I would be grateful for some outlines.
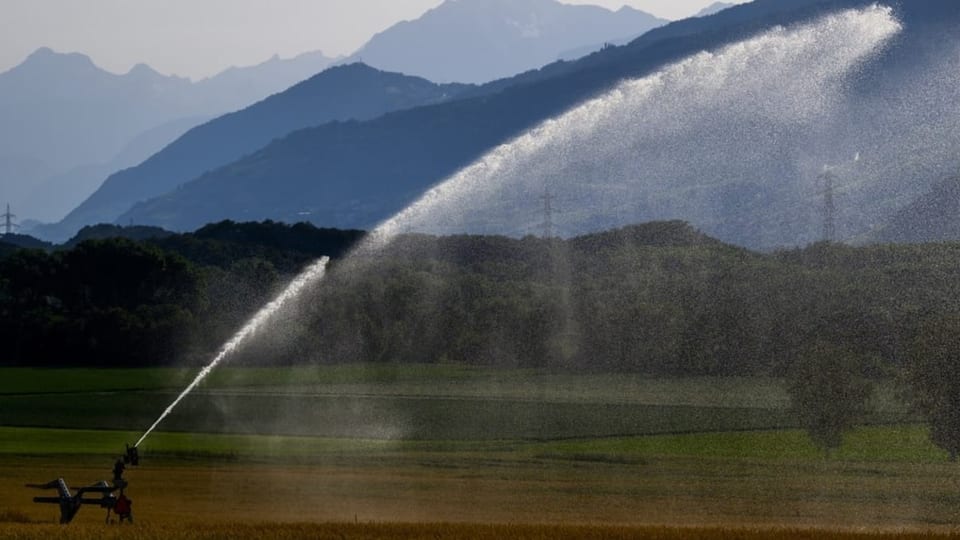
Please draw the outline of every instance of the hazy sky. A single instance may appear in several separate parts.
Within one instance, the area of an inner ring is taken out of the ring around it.
[[[0,0],[0,73],[19,63],[30,53],[43,45],[60,52],[81,52],[91,57],[98,66],[121,74],[140,61],[146,63],[163,73],[199,78],[214,74],[231,65],[251,65],[265,60],[275,54],[288,58],[302,52],[322,50],[329,56],[351,54],[374,34],[401,20],[418,18],[424,11],[440,4],[443,0]],[[715,0],[562,0],[568,3],[593,4],[615,9],[627,4],[665,18],[676,19],[691,15]]]

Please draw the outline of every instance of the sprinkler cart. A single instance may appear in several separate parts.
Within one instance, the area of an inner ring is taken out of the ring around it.
[[[27,484],[27,487],[39,489],[56,489],[58,494],[56,497],[34,497],[33,501],[37,503],[58,504],[60,508],[60,524],[70,523],[83,505],[96,505],[107,510],[106,520],[109,524],[111,512],[116,513],[120,522],[127,521],[132,522],[132,501],[126,497],[125,492],[128,482],[122,477],[127,465],[135,466],[139,465],[139,454],[136,446],[131,447],[127,444],[125,452],[114,465],[112,485],[105,481],[100,481],[92,485],[79,488],[76,494],[72,494],[66,482],[62,477],[45,484]],[[96,494],[100,497],[84,497],[89,494]]]

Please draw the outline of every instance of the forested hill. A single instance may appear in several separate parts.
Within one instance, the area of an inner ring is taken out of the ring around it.
[[[359,259],[341,257],[363,237],[363,232],[316,229],[309,225],[223,223],[189,234],[142,240],[96,238],[56,252],[22,249],[0,257],[0,337],[6,344],[0,364],[36,366],[125,366],[203,364],[242,323],[302,267],[322,253],[336,254],[329,276],[273,328],[268,328],[232,362],[273,364],[354,362],[445,363],[680,375],[780,374],[813,350],[847,351],[867,374],[884,374],[900,366],[916,347],[922,328],[960,317],[960,243],[851,247],[826,243],[767,255],[718,242],[681,222],[651,223],[569,239],[513,238],[490,236],[402,236],[379,254]]]

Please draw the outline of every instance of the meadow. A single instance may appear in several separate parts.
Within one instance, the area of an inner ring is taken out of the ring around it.
[[[796,427],[781,380],[758,377],[724,377],[658,378],[621,374],[566,374],[532,370],[504,370],[428,365],[403,366],[351,365],[334,367],[294,368],[227,368],[214,373],[195,394],[181,404],[162,426],[165,431],[307,436],[374,439],[490,441],[520,439],[553,440],[557,439],[713,431],[734,431]],[[194,371],[177,369],[111,370],[51,370],[1,369],[0,378],[0,426],[135,430],[148,426],[190,380]],[[868,423],[901,423],[916,420],[894,397],[894,389],[882,388],[867,414]]]
[[[73,537],[190,538],[258,537],[262,526],[272,531],[266,537],[429,538],[550,538],[803,537],[812,531],[856,537],[861,528],[875,538],[885,533],[949,534],[960,520],[960,470],[927,440],[927,434],[885,388],[871,406],[875,424],[852,431],[839,451],[826,457],[795,427],[780,380],[760,378],[672,379],[433,366],[349,366],[334,368],[289,369],[227,368],[183,404],[190,413],[146,439],[141,447],[144,463],[128,472],[137,523],[132,527],[104,526],[102,509],[85,508],[70,527],[55,529]],[[190,370],[66,371],[0,370],[0,479],[0,537],[46,538],[57,508],[33,504],[26,484],[63,476],[75,486],[110,477],[110,467],[126,442],[134,442],[191,374]],[[381,436],[350,436],[349,422],[361,424],[354,433],[377,425]],[[421,424],[396,422],[415,414],[429,415]],[[143,418],[115,408],[134,407]],[[235,418],[218,426],[209,419]],[[206,407],[215,408],[216,414],[198,415]],[[446,422],[458,417],[465,427]]]

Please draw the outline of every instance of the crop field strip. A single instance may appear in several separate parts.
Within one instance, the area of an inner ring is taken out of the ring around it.
[[[912,440],[912,452],[922,454],[922,429],[873,428],[848,454],[824,460],[810,447],[780,456],[779,450],[804,441],[798,432],[741,434],[742,455],[715,450],[713,441],[722,434],[640,438],[630,441],[527,443],[489,447],[436,443],[409,443],[391,447],[352,441],[319,441],[316,447],[289,448],[286,440],[261,441],[264,453],[279,445],[281,457],[263,460],[250,447],[234,461],[199,452],[217,448],[201,436],[191,445],[184,439],[167,442],[168,452],[180,444],[195,454],[145,453],[143,465],[130,473],[139,526],[163,526],[196,518],[209,524],[274,522],[419,521],[576,524],[593,523],[640,525],[837,527],[883,529],[909,528],[939,530],[956,521],[960,500],[956,467],[933,455],[925,461],[902,462],[900,453],[864,460],[859,445],[880,440]],[[33,505],[23,484],[61,475],[80,483],[108,476],[110,456],[37,456],[9,453],[0,455],[0,506],[32,521],[49,522],[55,518],[55,509]],[[48,434],[65,448],[83,434],[61,432]],[[98,524],[103,515],[92,509],[78,517],[78,524]],[[124,434],[100,433],[101,438],[111,443]],[[30,439],[30,433],[19,433],[20,441]],[[664,439],[646,446],[646,439]],[[168,434],[157,434],[160,444]]]
[[[619,527],[615,526],[497,525],[436,523],[413,524],[405,523],[254,524],[216,525],[191,523],[177,526],[145,527],[105,527],[101,525],[76,526],[66,529],[53,525],[4,524],[0,521],[0,535],[21,540],[45,540],[54,536],[64,540],[216,540],[240,538],[255,538],[269,540],[313,538],[321,540],[360,540],[457,539],[500,540],[506,538],[521,540],[631,540],[636,539],[659,540],[714,540],[727,539],[750,540],[785,539],[808,540],[930,540],[957,538],[955,534],[914,531],[855,531],[828,529],[721,527],[705,528],[683,527]]]
[[[306,435],[334,437],[485,440],[529,438],[545,439],[727,430],[768,429],[795,425],[787,413],[775,410],[608,404],[560,403],[495,399],[375,396],[346,396],[228,395],[198,393],[183,402],[164,424],[163,429],[182,431]],[[130,430],[149,424],[174,394],[160,393],[123,392],[101,395],[41,396],[0,396],[0,424],[5,425],[119,429]]]
[[[302,435],[331,437],[433,440],[474,440],[583,438],[710,431],[772,429],[797,426],[779,380],[748,378],[651,379],[640,376],[560,375],[523,370],[486,370],[439,366],[352,366],[317,368],[234,368],[221,371],[181,405],[160,428],[172,431]],[[0,425],[17,426],[135,430],[149,424],[177,392],[168,381],[181,382],[190,379],[190,370],[0,370]],[[888,396],[893,392],[886,390],[866,419],[871,423],[898,423],[914,420]]]
[[[434,455],[442,457],[473,456],[482,455],[500,459],[523,459],[538,458],[566,460],[635,463],[658,457],[685,458],[763,460],[775,462],[812,460],[821,461],[823,457],[801,430],[776,430],[772,431],[714,432],[688,434],[536,441],[525,440],[473,441],[440,440],[428,441],[307,437],[296,436],[171,432],[159,432],[142,446],[146,455],[187,458],[193,456],[215,461],[219,458],[228,461],[322,462],[341,456],[351,456],[356,459],[383,459],[385,455]],[[830,459],[840,462],[927,464],[943,464],[947,454],[928,441],[927,428],[915,425],[861,427],[847,435],[845,443]],[[82,456],[113,455],[118,445],[139,435],[134,431],[73,430],[42,428],[0,427],[0,460],[5,456],[75,455]]]
[[[545,523],[565,527],[589,523],[744,527],[760,535],[777,526],[940,530],[958,520],[960,478],[943,454],[929,443],[925,428],[914,425],[865,426],[848,435],[841,450],[826,460],[799,429],[775,429],[792,423],[776,379],[659,379],[561,376],[530,371],[449,369],[445,367],[374,368],[349,366],[305,371],[293,386],[284,370],[228,369],[184,404],[183,414],[143,443],[144,466],[136,470],[138,524],[146,538],[160,530],[171,539],[190,532],[168,528],[198,513],[215,529],[226,522],[249,532],[265,521],[296,530],[295,522],[394,522]],[[50,394],[34,376],[50,372],[15,373],[32,393],[15,392],[11,384],[0,383],[0,425],[0,507],[11,513],[0,517],[0,536],[18,534],[42,536],[54,510],[33,505],[23,484],[63,476],[80,483],[106,478],[118,448],[138,436],[144,424],[117,422],[142,415],[149,422],[175,391],[164,386],[164,377],[187,379],[191,371],[151,371],[138,381],[136,370],[125,373],[53,373]],[[275,421],[304,408],[328,409],[294,418],[328,427],[335,421],[406,428],[402,431],[342,432],[340,437],[283,435],[285,424]],[[903,412],[886,396],[875,404],[876,417],[904,418]],[[48,425],[88,423],[89,430],[11,426],[32,418]],[[95,511],[82,515],[79,530],[91,530],[103,517]],[[580,537],[554,530],[551,536],[532,526],[529,537]],[[477,529],[464,529],[443,537],[477,537]],[[645,537],[651,529],[625,529],[627,537]],[[619,395],[606,403],[603,390],[610,384]],[[359,389],[369,392],[342,397],[335,393]],[[618,537],[602,527],[597,537]],[[423,421],[403,423],[401,413]]]
[[[760,377],[700,377],[678,378],[651,377],[638,374],[565,374],[525,369],[474,368],[448,365],[400,365],[348,364],[336,366],[264,368],[221,367],[204,381],[203,388],[209,392],[264,393],[295,393],[319,395],[359,394],[385,396],[474,397],[567,402],[780,409],[789,408],[789,399],[781,379]],[[0,368],[0,395],[64,394],[121,391],[155,391],[178,392],[193,378],[198,369],[151,368],[129,369],[52,369]],[[885,410],[902,410],[902,404],[896,403],[896,389],[882,384],[874,405]]]

